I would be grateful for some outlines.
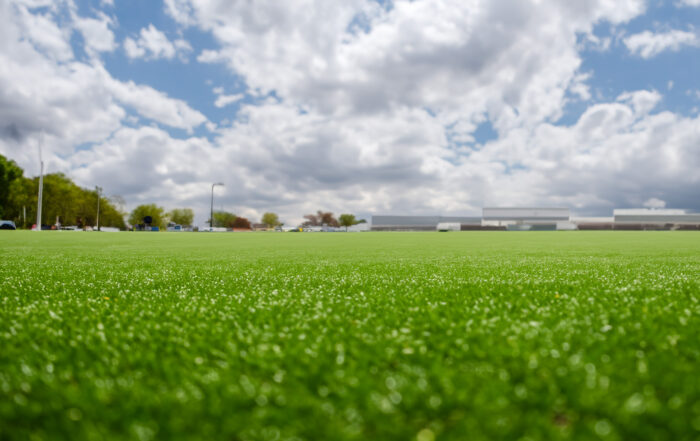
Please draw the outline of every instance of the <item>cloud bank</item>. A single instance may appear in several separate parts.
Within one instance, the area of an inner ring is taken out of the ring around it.
[[[645,13],[645,2],[636,0],[579,2],[495,0],[396,1],[387,6],[373,1],[229,1],[165,0],[165,11],[183,32],[195,30],[212,36],[217,47],[192,48],[198,64],[225,67],[233,78],[244,82],[242,93],[228,94],[216,87],[213,107],[232,110],[231,117],[213,124],[204,112],[149,85],[115,79],[99,59],[100,52],[114,50],[114,43],[90,43],[95,56],[86,61],[75,59],[67,25],[59,25],[59,15],[15,2],[0,5],[0,83],[0,150],[32,170],[35,146],[42,132],[54,151],[53,164],[87,186],[99,184],[109,193],[123,195],[131,205],[153,201],[171,207],[190,206],[197,210],[200,225],[205,221],[211,182],[225,181],[217,205],[257,219],[264,211],[277,211],[288,224],[317,209],[357,213],[468,214],[478,212],[483,205],[563,205],[585,214],[609,213],[614,206],[639,206],[652,199],[665,201],[669,207],[700,208],[696,194],[700,183],[700,119],[659,109],[664,97],[658,90],[630,90],[606,100],[594,99],[587,83],[594,73],[582,72],[581,36],[595,41],[594,28],[603,22],[618,27]],[[124,49],[130,58],[175,59],[179,48],[150,23],[124,41]],[[692,43],[682,30],[663,34],[639,33],[623,39],[628,51],[645,58]],[[561,119],[571,102],[585,107],[578,117],[563,123]],[[99,14],[93,27],[109,31],[116,23]],[[491,138],[478,135],[486,124],[494,130]],[[205,124],[212,133],[195,132]]]

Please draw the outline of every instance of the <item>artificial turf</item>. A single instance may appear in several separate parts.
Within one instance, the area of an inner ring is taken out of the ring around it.
[[[432,440],[527,439],[700,440],[700,235],[696,232],[538,232],[362,233],[94,233],[0,231],[0,440],[69,440]]]

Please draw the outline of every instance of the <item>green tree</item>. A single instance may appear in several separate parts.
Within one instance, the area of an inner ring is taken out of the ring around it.
[[[214,211],[214,219],[213,226],[216,227],[228,228],[232,228],[236,220],[237,216],[232,213],[224,211]]]
[[[194,213],[192,209],[188,208],[183,208],[179,209],[175,209],[171,210],[168,214],[169,220],[174,223],[185,226],[192,226],[194,219]]]
[[[347,232],[349,226],[355,225],[359,223],[356,219],[355,215],[351,214],[341,214],[339,217],[339,221],[340,225],[345,227]]]
[[[144,204],[136,207],[131,213],[129,217],[129,223],[132,225],[136,225],[143,224],[145,216],[150,216],[152,219],[151,225],[159,227],[161,231],[166,230],[167,224],[167,219],[165,211],[162,207],[160,207],[155,204]]]
[[[44,176],[44,183],[42,207],[42,224],[53,224],[58,220],[62,225],[95,226],[97,210],[97,195],[95,191],[82,188],[78,186],[62,173],[52,173]],[[2,217],[13,220],[19,226],[27,227],[33,224],[36,218],[37,197],[39,181],[39,177],[27,178],[22,176],[22,170],[12,161],[0,156],[0,208]],[[125,228],[124,216],[107,198],[100,198],[100,222],[102,226]],[[1,199],[6,195],[6,200]]]
[[[23,177],[13,181],[10,185],[8,203],[3,217],[13,220],[18,227],[27,228],[31,226],[36,221],[37,193],[37,185],[30,179]]]
[[[8,159],[1,155],[0,156],[0,218],[4,218],[6,214],[12,210],[9,209],[10,193],[13,183],[17,180],[23,178],[23,170],[13,161]]]
[[[267,212],[263,214],[261,221],[269,227],[267,228],[274,228],[280,225],[279,218],[277,214],[271,212]]]

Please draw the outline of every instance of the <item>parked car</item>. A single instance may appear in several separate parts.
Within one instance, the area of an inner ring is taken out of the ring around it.
[[[0,230],[16,230],[16,226],[14,222],[10,220],[0,220]]]

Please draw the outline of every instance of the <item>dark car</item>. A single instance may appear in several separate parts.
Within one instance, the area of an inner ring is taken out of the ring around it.
[[[0,220],[0,230],[16,230],[16,226],[14,222],[9,220]]]

